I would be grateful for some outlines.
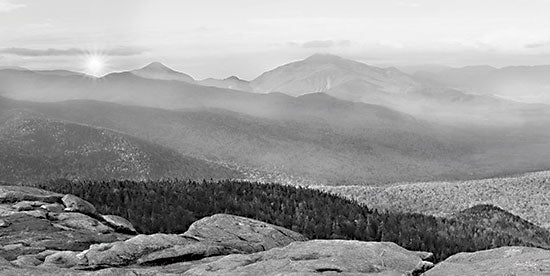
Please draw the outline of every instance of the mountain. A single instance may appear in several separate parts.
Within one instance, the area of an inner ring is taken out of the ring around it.
[[[500,97],[517,101],[535,103],[543,103],[550,104],[550,65],[543,65],[539,66],[515,66],[500,68],[500,69],[489,66],[470,66],[459,68],[449,68],[445,70],[431,71],[417,71],[414,76],[437,83],[462,90],[467,92],[481,94],[492,94]]]
[[[132,179],[136,180],[157,179],[168,177],[178,177],[183,179],[238,178],[243,177],[240,173],[218,165],[198,159],[184,156],[168,148],[156,145],[138,138],[110,130],[53,119],[37,112],[26,109],[7,107],[5,100],[0,111],[0,181],[28,183],[58,178],[79,179]]]
[[[518,216],[512,214],[501,208],[488,204],[481,204],[461,211],[453,216],[453,218],[471,225],[476,225],[486,229],[490,229],[505,233],[511,236],[518,238],[523,241],[541,247],[550,248],[550,231],[546,230],[527,221]]]
[[[130,71],[134,75],[149,79],[168,80],[175,80],[193,83],[196,81],[192,77],[188,75],[174,70],[159,62],[152,62],[144,67],[136,70]]]
[[[237,90],[250,92],[252,89],[249,82],[241,79],[235,76],[232,76],[225,79],[219,79],[209,78],[198,82],[198,84],[200,84],[206,86],[211,86],[215,87],[222,88]]]
[[[294,96],[317,92],[325,92],[329,93],[336,88],[343,86],[353,87],[354,86],[360,86],[369,90],[369,95],[365,91],[357,90],[348,90],[349,93],[345,95],[341,94],[335,96],[349,100],[363,101],[378,94],[401,94],[421,86],[422,85],[408,75],[401,72],[394,68],[380,68],[332,55],[316,54],[304,60],[284,65],[262,74],[251,82],[254,91],[262,93],[277,92],[282,92]]]

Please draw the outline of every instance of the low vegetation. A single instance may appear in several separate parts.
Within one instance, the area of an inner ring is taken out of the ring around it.
[[[181,181],[177,180],[150,182],[116,181],[105,182],[93,181],[75,182],[61,180],[37,185],[42,188],[58,192],[75,194],[93,203],[101,213],[115,214],[128,218],[141,233],[180,233],[185,231],[191,223],[203,217],[219,213],[227,213],[256,219],[281,226],[302,233],[309,238],[336,239],[354,239],[368,241],[392,241],[408,249],[434,252],[436,262],[458,252],[479,250],[509,245],[541,246],[519,236],[494,228],[483,227],[456,219],[439,218],[418,214],[396,213],[381,213],[355,201],[317,190],[273,184],[265,184],[237,181]]]

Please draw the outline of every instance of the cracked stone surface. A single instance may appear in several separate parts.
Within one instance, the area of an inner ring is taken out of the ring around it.
[[[370,242],[335,240],[312,240],[303,242],[295,242],[285,247],[272,249],[267,251],[250,254],[236,254],[227,256],[210,263],[199,265],[187,271],[184,275],[318,275],[322,273],[332,273],[340,275],[410,275],[421,272],[423,261],[416,252],[409,251],[393,243],[387,242]]]
[[[512,275],[531,275],[535,276],[550,275],[550,250],[546,250],[537,248],[521,247],[502,247],[500,248],[469,253],[459,253],[452,256],[437,265],[423,275],[430,276],[451,276],[472,275],[489,276]]]
[[[218,214],[204,218],[192,224],[183,236],[193,237],[199,240],[206,240],[212,242],[217,242],[228,247],[234,248],[246,253],[250,253],[267,250],[272,248],[285,246],[295,241],[304,241],[307,239],[300,234],[282,227],[255,220],[237,216],[225,214]]]

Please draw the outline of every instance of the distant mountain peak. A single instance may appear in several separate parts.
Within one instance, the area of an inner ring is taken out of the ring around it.
[[[194,79],[190,76],[181,72],[174,70],[160,62],[152,62],[147,65],[139,69],[131,71],[132,74],[142,77],[151,79],[170,80],[177,80],[192,83],[194,82]]]
[[[175,71],[172,69],[160,62],[154,61],[156,62],[152,62],[142,68],[143,69],[151,69],[158,70],[171,71]]]
[[[230,80],[241,81],[245,81],[243,80],[238,77],[233,75],[233,76],[228,77],[224,80]]]

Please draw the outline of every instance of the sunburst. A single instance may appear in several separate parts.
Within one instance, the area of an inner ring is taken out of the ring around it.
[[[103,76],[107,71],[109,64],[108,56],[103,53],[104,52],[98,51],[86,51],[83,56],[83,71],[90,76],[99,77]]]

